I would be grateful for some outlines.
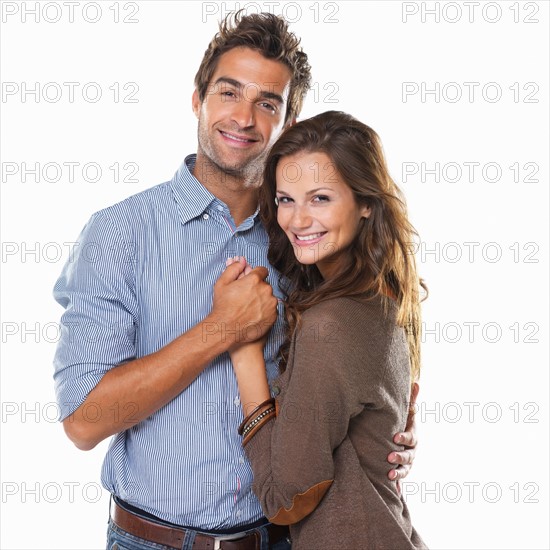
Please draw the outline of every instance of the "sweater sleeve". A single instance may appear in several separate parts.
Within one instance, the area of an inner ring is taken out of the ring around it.
[[[347,435],[350,419],[364,408],[358,398],[357,385],[363,354],[358,336],[362,331],[343,300],[335,300],[313,307],[303,315],[302,326],[294,341],[286,387],[277,400],[277,417],[268,422],[250,439],[245,448],[254,472],[254,491],[260,500],[266,515],[272,523],[288,525],[300,521],[316,508],[334,481],[334,468],[333,453]]]

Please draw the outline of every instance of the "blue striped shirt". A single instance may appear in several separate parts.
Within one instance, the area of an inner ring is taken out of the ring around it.
[[[155,186],[93,215],[81,233],[74,254],[67,262],[54,288],[54,297],[65,309],[61,322],[61,336],[54,359],[56,393],[63,420],[80,406],[105,373],[117,365],[155,352],[200,322],[211,311],[213,286],[225,267],[226,257],[244,255],[251,265],[269,267],[268,281],[279,298],[278,274],[267,262],[267,235],[256,212],[236,228],[226,204],[215,197],[192,175],[195,156],[189,155],[171,181]],[[169,522],[204,529],[221,530],[256,521],[263,516],[259,503],[251,490],[252,472],[242,448],[242,439],[236,432],[242,416],[237,383],[228,354],[224,353],[207,366],[194,382],[173,400],[146,419],[112,438],[102,469],[102,483],[107,490],[124,500]],[[270,381],[278,374],[274,359],[282,338],[282,310],[265,349],[268,377]],[[130,421],[136,407],[130,403],[104,412],[92,403],[83,412],[92,421],[101,414],[113,414]]]

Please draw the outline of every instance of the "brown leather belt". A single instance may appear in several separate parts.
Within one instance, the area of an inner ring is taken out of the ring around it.
[[[129,512],[113,501],[114,513],[112,517],[113,521],[120,529],[142,539],[176,549],[181,550],[185,537],[193,533],[186,529],[159,524]],[[211,535],[204,533],[196,532],[192,550],[260,550],[261,534],[256,530],[246,533],[243,537],[236,538],[232,535]],[[270,524],[266,527],[269,534],[269,547],[288,535],[288,527]],[[222,540],[226,538],[233,538],[233,540]]]

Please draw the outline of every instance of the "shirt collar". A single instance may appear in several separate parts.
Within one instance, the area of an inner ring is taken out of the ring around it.
[[[178,207],[181,221],[184,224],[202,214],[212,205],[221,205],[229,213],[226,204],[211,193],[202,185],[192,173],[196,162],[196,154],[191,154],[186,157],[178,170],[175,174],[170,183],[173,195]],[[246,229],[252,226],[255,222],[258,216],[259,210],[259,206],[252,216],[243,222],[240,229]]]
[[[197,156],[193,154],[187,156],[174,176],[171,181],[171,187],[174,198],[178,206],[181,220],[184,224],[203,213],[206,209],[216,198],[213,194],[208,191],[192,174]]]

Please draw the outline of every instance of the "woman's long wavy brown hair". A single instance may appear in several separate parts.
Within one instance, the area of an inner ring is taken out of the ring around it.
[[[271,264],[281,273],[280,286],[286,297],[287,336],[281,350],[282,365],[286,364],[291,337],[299,326],[302,312],[327,299],[346,296],[369,298],[380,296],[387,307],[393,299],[397,304],[397,323],[405,329],[410,350],[411,384],[418,379],[420,368],[420,342],[421,328],[420,305],[420,288],[426,289],[422,280],[418,278],[412,244],[417,234],[408,219],[405,203],[401,192],[389,174],[379,138],[376,132],[350,115],[342,112],[329,111],[298,123],[286,129],[272,148],[266,162],[260,194],[260,214],[269,236],[268,258]],[[358,204],[370,207],[369,218],[362,218],[357,235],[349,247],[345,263],[334,277],[324,281],[316,265],[302,265],[296,260],[292,245],[277,222],[276,189],[276,171],[280,159],[299,153],[323,152],[329,157],[338,173],[351,189]]]

